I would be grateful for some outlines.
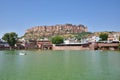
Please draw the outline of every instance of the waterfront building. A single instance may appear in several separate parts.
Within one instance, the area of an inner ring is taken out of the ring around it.
[[[109,42],[114,41],[119,41],[119,37],[120,35],[118,34],[109,34],[108,37],[107,41]]]
[[[41,50],[45,49],[49,49],[47,50],[52,49],[53,45],[51,41],[47,40],[38,40],[36,44],[38,49],[43,49]]]

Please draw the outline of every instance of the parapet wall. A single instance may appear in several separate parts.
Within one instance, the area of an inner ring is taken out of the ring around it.
[[[89,50],[89,47],[76,46],[53,46],[53,50]]]

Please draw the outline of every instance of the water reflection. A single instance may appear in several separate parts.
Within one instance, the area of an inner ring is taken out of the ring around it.
[[[69,61],[70,55],[70,51],[65,51],[64,58],[64,64],[65,72],[67,72],[69,71],[69,63],[70,59]],[[66,74],[67,74],[68,73],[66,73]]]
[[[0,80],[119,80],[120,78],[120,62],[119,64],[120,58],[120,54],[119,52],[105,51],[24,51],[28,53],[29,54],[25,56],[21,56],[17,55],[17,54],[22,51],[0,51]]]

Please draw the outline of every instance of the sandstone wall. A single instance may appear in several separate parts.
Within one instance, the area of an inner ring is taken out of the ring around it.
[[[88,47],[84,48],[81,46],[53,46],[53,50],[89,50],[89,48]]]
[[[25,37],[30,38],[45,37],[49,37],[55,35],[59,35],[72,33],[76,33],[87,32],[87,27],[86,27],[83,25],[79,25],[66,24],[64,25],[47,26],[41,26],[33,27],[29,29],[26,30]]]

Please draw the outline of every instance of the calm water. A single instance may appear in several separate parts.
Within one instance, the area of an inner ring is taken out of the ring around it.
[[[114,51],[39,51],[35,50],[33,51],[0,51],[0,80],[120,80],[120,52]],[[21,55],[17,55],[21,52],[24,52],[28,54],[23,56]]]

